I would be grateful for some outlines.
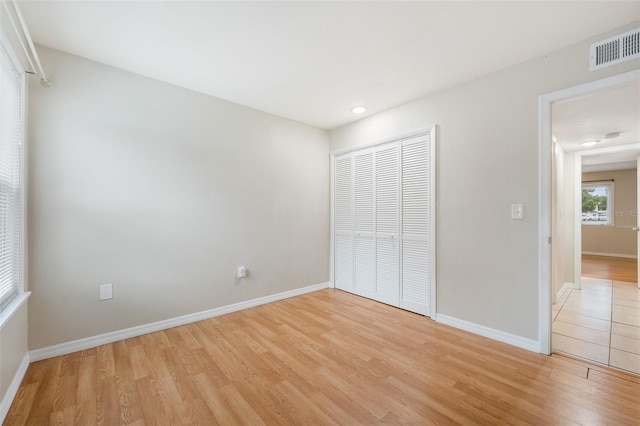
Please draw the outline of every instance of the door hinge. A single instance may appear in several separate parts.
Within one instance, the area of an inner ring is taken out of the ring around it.
[[[551,244],[552,242],[552,238],[550,235],[548,238],[548,244]]]

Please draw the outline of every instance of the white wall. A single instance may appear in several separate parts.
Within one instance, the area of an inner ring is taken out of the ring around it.
[[[575,201],[574,168],[575,156],[573,152],[566,153],[558,144],[554,143],[554,147],[552,167],[553,167],[552,226],[552,296],[555,301],[565,283],[573,284],[574,278],[574,231],[576,218],[574,205]]]
[[[637,27],[637,23],[558,52],[432,95],[424,97],[330,132],[331,151],[354,147],[432,124],[438,124],[437,241],[437,312],[443,314],[525,338],[538,340],[538,154],[539,96],[548,93],[640,67],[640,59],[593,72],[589,71],[589,43]],[[510,220],[511,203],[524,203],[525,217],[523,221]]]
[[[40,46],[39,53],[54,86],[47,90],[32,78],[30,89],[30,252],[29,346],[31,350],[329,281],[329,148],[327,132]],[[113,282],[113,300],[98,301],[98,285]],[[240,282],[235,277],[236,267],[246,265],[249,276]]]
[[[9,320],[3,323],[0,329],[0,422],[2,422],[10,406],[13,397],[24,372],[24,365],[22,365],[28,352],[27,340],[28,328],[28,303],[23,303],[13,314]]]

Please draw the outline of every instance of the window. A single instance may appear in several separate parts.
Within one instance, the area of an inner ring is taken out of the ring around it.
[[[21,279],[21,228],[22,206],[21,170],[22,132],[21,108],[22,88],[21,76],[14,68],[6,52],[0,46],[0,311],[4,308],[19,291]]]
[[[583,182],[582,187],[582,225],[613,225],[613,181],[600,181],[598,182]]]

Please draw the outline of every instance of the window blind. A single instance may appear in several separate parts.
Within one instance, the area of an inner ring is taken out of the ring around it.
[[[17,293],[20,281],[21,205],[21,83],[20,74],[15,70],[9,57],[0,46],[0,311],[4,308]]]

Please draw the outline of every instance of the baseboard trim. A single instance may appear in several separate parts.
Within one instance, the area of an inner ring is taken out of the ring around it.
[[[565,292],[569,291],[569,290],[574,288],[573,283],[567,282],[565,282],[561,288],[556,294],[555,304],[559,300],[564,296]]]
[[[610,253],[596,252],[591,252],[583,251],[582,254],[585,255],[603,256],[606,257],[615,257],[624,258],[637,259],[637,255],[621,254]]]
[[[30,363],[30,358],[29,353],[25,353],[25,354],[0,404],[0,424],[3,424],[20,386]]]
[[[525,338],[477,324],[470,322],[446,315],[440,314],[436,314],[436,320],[437,322],[476,334],[485,337],[505,343],[524,349],[534,352],[540,353],[540,343],[537,341]]]
[[[301,295],[331,287],[330,283],[326,282],[258,298],[229,305],[156,322],[90,337],[30,351],[29,355],[32,362],[88,349],[105,344],[162,330],[218,316],[265,304]]]

